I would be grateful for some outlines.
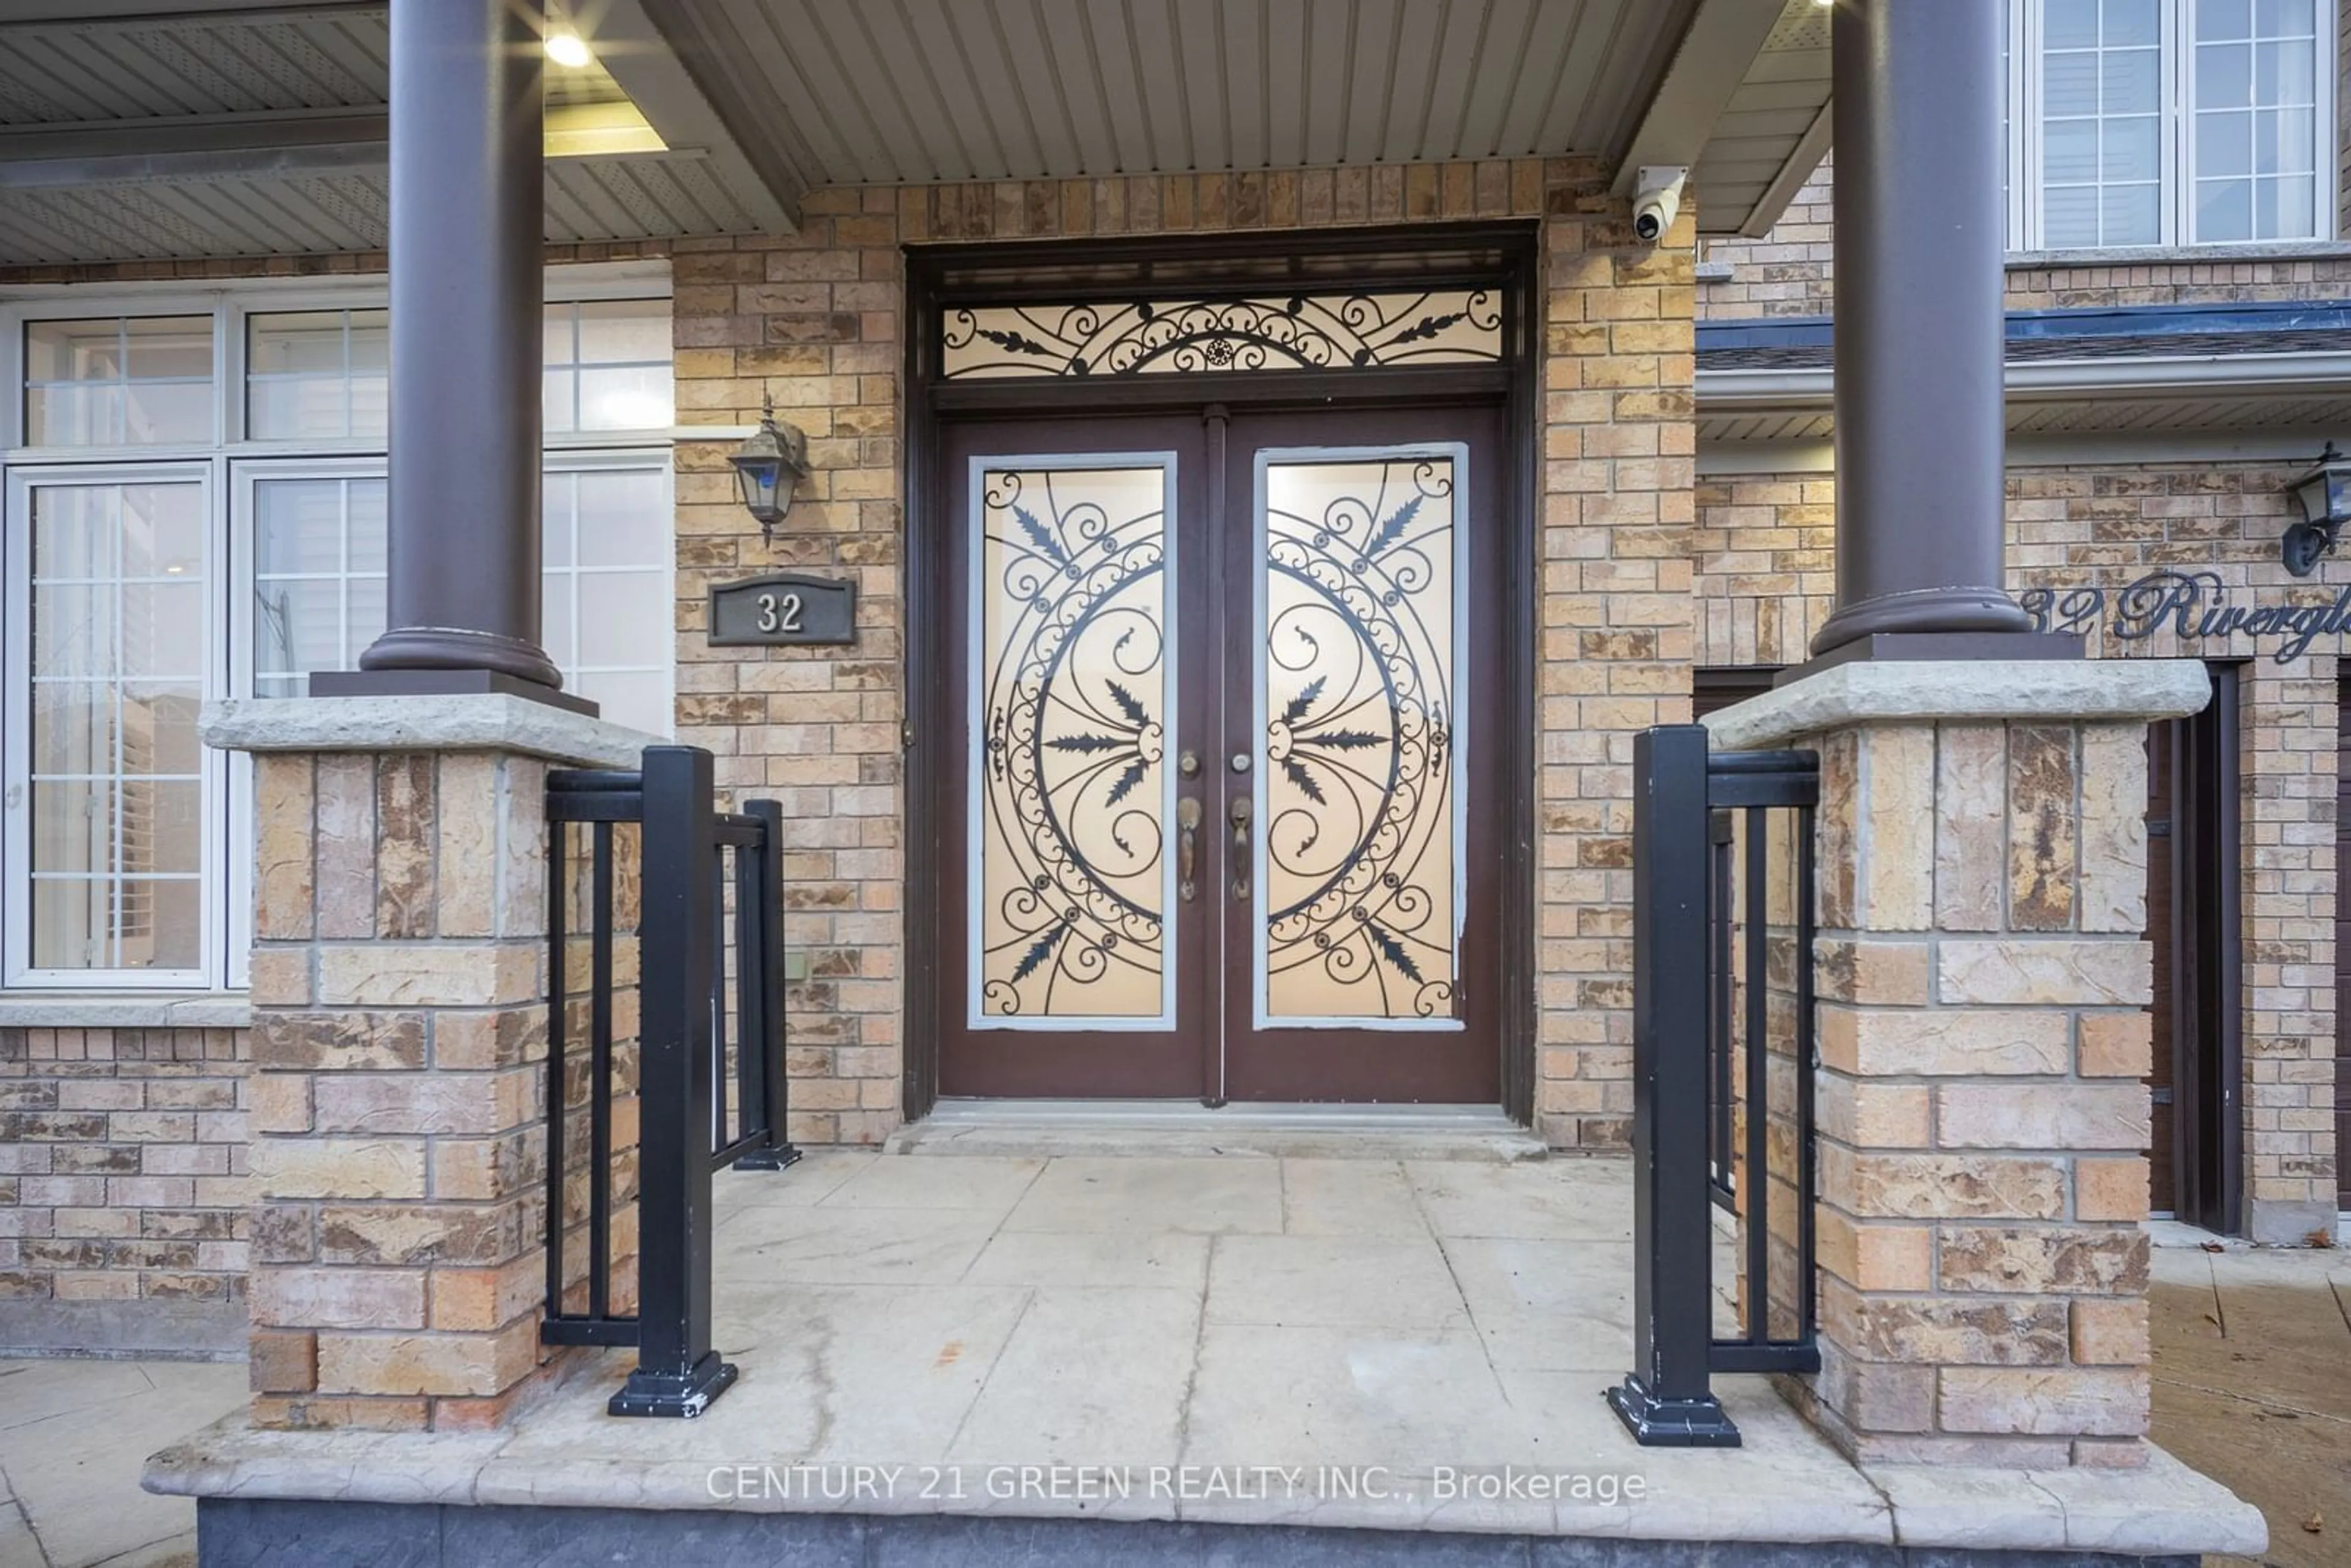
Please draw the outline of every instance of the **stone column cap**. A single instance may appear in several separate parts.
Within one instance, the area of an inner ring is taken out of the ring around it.
[[[569,766],[636,768],[645,747],[664,744],[661,737],[505,693],[440,695],[340,696],[228,700],[204,705],[198,728],[204,743],[218,749],[251,752],[356,753],[478,751],[527,755]]]
[[[1716,750],[1753,750],[1785,745],[1800,738],[1861,726],[1962,721],[2118,721],[2169,719],[2200,711],[2210,700],[2210,678],[2203,664],[2193,660],[2125,660],[1854,662],[1838,664],[1708,716],[1704,721]]]

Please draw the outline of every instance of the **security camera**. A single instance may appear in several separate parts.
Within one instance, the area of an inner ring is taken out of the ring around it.
[[[1688,172],[1685,166],[1643,166],[1637,170],[1634,213],[1635,235],[1644,243],[1657,244],[1668,231],[1678,212]]]

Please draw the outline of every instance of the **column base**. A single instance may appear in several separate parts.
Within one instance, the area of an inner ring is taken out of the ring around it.
[[[481,669],[384,669],[341,672],[315,672],[308,676],[309,695],[313,697],[509,695],[595,718],[601,710],[595,702],[502,671]]]
[[[614,1394],[607,1405],[610,1416],[692,1418],[701,1416],[737,1378],[737,1366],[723,1361],[713,1350],[689,1374],[652,1374],[641,1368],[632,1373],[622,1388]]]
[[[1947,587],[1886,593],[1839,607],[1823,625],[1811,644],[1815,655],[1825,655],[1855,641],[1885,634],[2030,634],[2032,618],[2001,589],[1991,587]]]
[[[1628,1375],[1623,1383],[1605,1391],[1606,1400],[1638,1444],[1652,1447],[1740,1447],[1742,1439],[1738,1428],[1723,1410],[1719,1399],[1711,1394],[1697,1398],[1661,1398],[1646,1391],[1636,1375]]]
[[[764,1172],[780,1171],[799,1162],[803,1156],[802,1151],[787,1142],[776,1146],[747,1153],[736,1161],[731,1168],[743,1171]]]
[[[534,640],[493,632],[446,626],[398,626],[385,632],[360,655],[359,664],[362,672],[498,672],[532,684],[558,689],[561,686],[561,673]]]

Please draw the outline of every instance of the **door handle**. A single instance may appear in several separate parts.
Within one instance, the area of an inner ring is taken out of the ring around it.
[[[1178,828],[1179,899],[1187,903],[1195,899],[1195,878],[1198,829],[1202,821],[1203,810],[1197,799],[1185,798],[1177,800],[1176,818]]]
[[[1238,901],[1249,897],[1251,800],[1246,794],[1237,794],[1232,800],[1228,813],[1234,858],[1233,896]]]

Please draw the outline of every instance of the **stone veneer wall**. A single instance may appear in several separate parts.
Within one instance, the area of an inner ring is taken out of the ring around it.
[[[2333,1212],[2335,1190],[2334,1100],[2337,640],[2325,638],[2287,664],[2274,661],[2275,639],[2235,635],[2185,643],[2168,634],[2132,643],[2112,639],[2104,622],[2089,638],[2093,656],[2193,657],[2241,661],[2245,1099],[2248,1202],[2282,1217]],[[2278,537],[2298,511],[2284,489],[2297,465],[2183,465],[2012,469],[2008,479],[2008,588],[2102,586],[2112,591],[2158,568],[2216,573],[2235,602],[2328,602],[2351,581],[2351,562],[2330,557],[2311,579],[2291,579],[2278,559]],[[1832,602],[1834,498],[1832,475],[1805,474],[1711,476],[1698,486],[1697,664],[1710,666],[1799,664]]]
[[[2191,259],[2165,259],[2159,251],[2132,265],[2011,266],[2006,276],[2006,304],[2010,310],[2126,306],[2213,304],[2351,298],[2351,255],[2227,259],[2203,249]],[[1832,161],[1824,161],[1768,235],[1759,239],[1714,239],[1706,244],[1706,260],[1732,266],[1731,277],[1700,285],[1698,307],[1701,319],[1826,316],[1834,304]],[[2345,99],[2351,102],[2351,75],[2346,75]]]
[[[246,1030],[222,1028],[78,1026],[0,1027],[0,1349],[57,1347],[242,1353],[246,1335],[244,1297],[249,1239],[246,1078],[252,1056]],[[387,258],[377,253],[0,268],[0,287],[183,280],[191,283],[358,277],[384,272]],[[668,241],[549,246],[547,266],[658,258],[668,254]],[[115,993],[110,998],[136,1005],[136,993]],[[39,993],[18,993],[11,1001],[37,1002]]]
[[[777,795],[789,820],[788,941],[809,956],[808,977],[792,988],[793,1139],[806,1143],[876,1141],[902,1120],[905,883],[901,451],[903,244],[943,241],[1230,231],[1519,215],[1542,218],[1545,260],[1541,626],[1539,1127],[1554,1145],[1621,1145],[1629,1122],[1629,763],[1635,732],[1687,717],[1693,463],[1692,216],[1662,249],[1637,246],[1596,161],[1569,159],[815,192],[798,235],[676,241],[673,248],[680,419],[730,426],[756,421],[763,393],[809,434],[815,476],[770,549],[736,504],[723,442],[682,444],[678,461],[679,738],[714,749],[726,791]],[[844,572],[860,580],[861,644],[851,650],[710,650],[703,637],[709,582],[780,566]]]

